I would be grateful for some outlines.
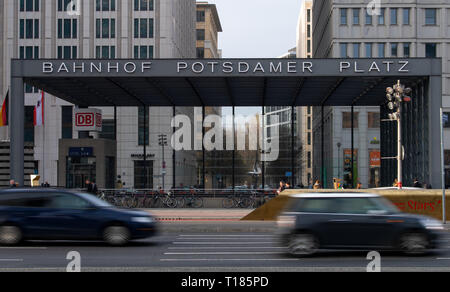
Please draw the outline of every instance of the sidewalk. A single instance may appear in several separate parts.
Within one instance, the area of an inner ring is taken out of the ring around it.
[[[253,209],[185,209],[182,208],[178,209],[145,209],[145,210],[156,217],[158,221],[224,221],[238,221],[253,211]]]

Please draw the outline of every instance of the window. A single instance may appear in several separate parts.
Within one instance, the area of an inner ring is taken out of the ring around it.
[[[378,46],[378,57],[382,58],[385,57],[386,46],[385,43],[379,43]]]
[[[134,38],[153,38],[154,34],[154,21],[151,17],[150,19],[143,18],[139,19],[134,19]]]
[[[64,194],[56,194],[58,195],[52,197],[49,206],[49,208],[60,209],[86,209],[91,207],[91,204],[87,201],[86,200],[74,195]]]
[[[359,25],[360,23],[360,10],[359,8],[355,8],[351,10],[353,10],[353,25]]]
[[[450,128],[450,112],[443,112],[443,127],[446,128]]]
[[[425,24],[428,25],[437,25],[437,9],[433,9],[429,8],[431,9],[425,9]]]
[[[137,59],[153,59],[154,57],[154,47],[152,46],[134,46],[134,58]]]
[[[197,36],[197,40],[201,40],[199,41],[205,40],[205,30],[203,29],[197,29],[196,34]]]
[[[390,24],[393,25],[397,25],[398,23],[398,9],[396,8],[390,8]]]
[[[340,11],[340,24],[343,25],[347,25],[347,9],[345,8],[341,8]]]
[[[360,56],[360,44],[358,43],[354,43],[353,46],[353,57],[355,58],[359,58]]]
[[[428,43],[425,45],[426,57],[429,58],[433,58],[437,57],[437,44],[435,43]]]
[[[308,117],[307,120],[307,130],[311,130],[311,125],[312,127],[311,122],[311,117]]]
[[[372,15],[369,14],[367,9],[364,9],[365,13],[365,24],[368,25],[372,25]]]
[[[26,11],[27,12],[34,12],[32,11],[38,12],[40,7],[40,0],[20,0],[19,9],[22,12]]]
[[[19,22],[19,38],[22,39],[38,39],[40,34],[39,20],[37,19],[20,19]]]
[[[34,106],[25,106],[25,113],[24,120],[25,124],[24,131],[24,142],[34,143],[35,141],[34,129],[35,131],[34,122]]]
[[[345,129],[350,129],[352,125],[351,124],[351,112],[343,112],[342,115],[343,118],[342,123],[342,127]],[[353,121],[354,125],[353,126],[354,128],[358,128],[358,121],[359,113],[356,113],[355,111]]]
[[[153,161],[147,161],[134,161],[134,188],[137,189],[145,189],[143,188],[152,189],[153,187]]]
[[[380,113],[370,112],[368,114],[368,128],[373,129],[379,129],[380,127]]]
[[[205,22],[205,10],[197,10],[197,22]]]
[[[310,38],[311,36],[311,25],[307,25],[307,37]]]
[[[71,2],[71,0],[58,0],[58,11],[67,11],[67,8]]]
[[[403,8],[403,25],[410,25],[410,15],[411,9],[409,8]]]
[[[111,38],[115,38],[116,26],[116,24],[115,19],[109,19],[105,18],[107,19],[96,19],[96,38],[105,38],[103,39]]]
[[[398,55],[398,44],[396,43],[391,43],[391,57],[397,57]]]
[[[99,137],[102,139],[115,140],[115,126],[114,119],[105,119],[103,120],[102,121],[102,132],[99,133]]]
[[[326,198],[307,198],[309,199],[298,200],[296,200],[301,202],[297,203],[297,208],[295,208],[295,211],[299,212],[312,213],[335,213],[337,212],[337,208],[336,199]]]
[[[72,139],[73,137],[73,107],[71,106],[62,106],[61,109],[61,114],[62,124],[61,122],[62,139]]]
[[[340,43],[340,54],[341,58],[348,58],[348,44],[346,43]]]
[[[371,58],[373,55],[372,49],[373,45],[372,43],[365,43],[365,50],[366,54],[365,54],[367,58]]]
[[[96,46],[96,58],[99,59],[114,59],[115,57],[115,46]]]
[[[134,11],[153,11],[154,9],[154,0],[134,0]]]
[[[309,131],[307,134],[307,144],[310,145],[312,144],[311,135],[311,134]]]
[[[312,157],[311,152],[307,152],[307,168],[311,168],[312,166]]]
[[[197,58],[202,59],[205,57],[204,50],[205,49],[201,47],[197,47],[199,48],[196,48],[196,54]]]
[[[117,0],[96,0],[96,11],[115,11],[116,1]]]
[[[311,22],[311,9],[308,9],[307,12],[307,22]]]
[[[380,15],[378,17],[378,25],[385,25],[385,8],[381,8],[380,11]]]
[[[367,214],[369,211],[373,211],[380,210],[380,207],[375,203],[368,198],[339,198],[335,204],[335,205],[339,206],[339,209],[340,213],[351,214]]]
[[[78,25],[77,19],[58,19],[58,38],[61,39],[73,39],[77,38],[77,23]]]
[[[39,57],[39,46],[20,46],[19,49],[19,58],[22,59],[38,59]],[[25,93],[37,93],[40,91],[36,88],[35,88],[28,84],[25,84]]]
[[[77,57],[77,46],[58,46],[57,49],[57,58],[60,59],[76,59]]]
[[[403,46],[403,53],[404,57],[410,57],[410,53],[411,45],[410,43],[404,43]]]
[[[149,118],[148,107],[139,107],[138,110],[138,145],[141,146],[145,145],[149,145]],[[144,132],[146,128],[147,132]]]
[[[19,207],[35,208],[44,207],[48,206],[49,200],[49,195],[41,193],[15,193],[8,194],[3,194],[0,199],[0,206]]]

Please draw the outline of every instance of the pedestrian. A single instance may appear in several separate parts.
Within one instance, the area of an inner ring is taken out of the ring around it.
[[[10,188],[15,188],[16,186],[16,184],[14,180],[12,179],[11,178],[9,185]]]
[[[413,183],[413,187],[420,188],[422,188],[422,184],[419,182],[418,178],[415,178]]]
[[[97,195],[98,191],[97,185],[96,185],[95,181],[92,181],[91,184],[91,192],[92,194]]]
[[[393,185],[393,187],[398,187],[398,181],[399,180],[395,179]]]
[[[286,188],[285,182],[284,181],[280,181],[279,187],[277,191],[277,193],[278,195],[282,193]]]
[[[85,185],[86,183],[86,192],[88,193],[92,193],[92,185],[90,181],[91,180],[86,180]]]
[[[121,180],[121,176],[119,175],[118,175],[116,183],[116,189],[121,189],[123,188],[123,184]]]
[[[314,184],[313,188],[316,190],[321,188],[321,185],[319,180],[316,180],[315,184]]]
[[[285,189],[292,189],[292,187],[289,182],[286,182],[286,186]]]
[[[357,185],[357,189],[362,189],[362,185],[360,181],[358,181]]]

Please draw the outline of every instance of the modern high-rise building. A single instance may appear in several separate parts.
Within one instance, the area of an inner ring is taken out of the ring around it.
[[[132,59],[175,58],[196,58],[196,0],[137,0],[133,1],[117,0],[2,0],[0,4],[0,90],[2,103],[10,83],[10,59],[15,58],[28,59],[41,58],[70,59],[74,58],[107,59],[123,58]],[[126,187],[151,188],[161,187],[164,175],[166,188],[170,188],[177,177],[177,184],[195,184],[195,175],[176,175],[180,173],[195,173],[197,166],[196,156],[181,152],[175,155],[170,147],[164,147],[166,160],[162,160],[162,148],[158,143],[158,135],[167,134],[169,141],[173,130],[170,124],[172,117],[178,113],[193,115],[193,109],[160,107],[141,108],[133,107],[102,108],[102,132],[85,134],[75,131],[74,105],[45,93],[44,102],[44,126],[33,127],[33,109],[41,98],[41,92],[30,86],[26,86],[26,102],[25,141],[34,144],[35,172],[40,174],[42,181],[47,181],[52,185],[71,187],[82,187],[85,179],[96,180],[100,187],[113,188],[118,175]],[[87,140],[106,141],[98,144],[87,141],[92,151],[76,151]],[[8,128],[4,127],[0,129],[1,140],[9,140]],[[4,185],[8,182],[2,176],[0,184]],[[145,161],[143,155],[144,144],[147,152]],[[99,157],[106,154],[106,146],[109,157]],[[79,4],[70,8],[69,3]],[[88,86],[83,83],[76,86]],[[77,138],[83,138],[72,144]],[[115,147],[117,151],[108,151]]]
[[[299,107],[298,111],[299,131],[301,143],[300,156],[299,154],[300,174],[299,174],[301,182],[304,186],[308,186],[314,184],[313,179],[313,149],[312,120],[312,116],[313,112],[312,107]],[[297,58],[312,58],[312,10],[313,0],[303,0],[298,21],[297,34]]]
[[[443,91],[442,102],[447,119],[450,112],[450,33],[448,28],[450,24],[450,0],[399,0],[381,1],[380,7],[369,6],[370,0],[315,0],[313,6],[313,58],[385,58],[442,57]],[[352,167],[354,168],[354,180],[359,180],[365,188],[392,184],[380,175],[380,148],[383,143],[396,143],[392,141],[380,141],[380,107],[354,107],[354,166],[351,165],[351,107],[319,107],[314,109],[314,176],[318,178],[325,177],[324,185],[330,187],[334,176],[345,180],[349,186],[351,181],[350,175]],[[446,157],[450,158],[450,123],[445,123],[445,145]],[[423,153],[417,152],[408,155],[416,155],[415,164],[408,167],[421,167]],[[411,185],[415,174],[411,170],[409,175],[403,178],[405,185]],[[450,159],[446,159],[447,176],[446,181],[448,186],[450,182]],[[383,167],[383,173],[393,172],[389,177],[394,177],[395,165],[391,167]],[[415,149],[420,149],[420,145],[406,145]],[[407,124],[405,130],[411,130]],[[418,176],[418,180],[426,179]]]

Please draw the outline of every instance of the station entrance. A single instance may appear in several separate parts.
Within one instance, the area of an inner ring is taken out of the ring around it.
[[[380,114],[372,119],[379,122],[387,119],[386,89],[399,81],[413,90],[412,100],[402,111],[405,127],[402,135],[405,147],[405,158],[403,162],[404,174],[408,179],[418,175],[435,186],[441,186],[441,139],[439,114],[442,102],[442,64],[440,59],[250,59],[190,60],[168,59],[146,60],[89,60],[85,59],[65,60],[12,60],[11,93],[11,177],[23,185],[24,177],[24,88],[26,83],[80,107],[165,107],[172,110],[178,107],[197,107],[202,109],[200,123],[204,126],[207,109],[213,107],[228,107],[234,120],[238,108],[261,107],[263,116],[267,107],[313,107],[315,120],[319,123],[314,138],[314,167],[319,169],[316,173],[321,182],[329,182],[333,175],[325,170],[332,169],[332,161],[326,157],[329,147],[326,140],[333,132],[333,126],[327,126],[327,111],[333,107],[378,107]],[[363,159],[370,162],[370,182],[375,186],[389,186],[396,174],[396,161],[382,158],[396,155],[396,133],[394,124],[380,122],[380,136],[380,154],[374,149]],[[211,186],[223,187],[230,183],[235,186],[237,163],[234,150],[228,151],[227,169],[220,173],[210,173]],[[194,171],[203,180],[196,183],[206,188],[207,174],[206,159],[214,160],[216,150],[204,144],[196,147],[195,142],[191,146],[201,153],[202,166]],[[245,162],[251,164],[251,183],[264,185],[271,173],[264,173],[264,159],[249,159]],[[155,185],[154,181],[157,175],[163,180],[170,178],[177,186],[177,164],[173,163],[173,174],[161,172],[149,179],[147,174],[139,179],[139,183]],[[339,157],[341,166],[345,164],[345,155],[350,155],[353,161],[357,160],[354,147],[340,148]],[[149,172],[148,154],[145,146],[136,167]],[[294,178],[298,168],[293,160],[291,166],[281,175]],[[292,132],[278,133],[281,143],[291,143]],[[206,127],[200,127],[201,138],[205,138],[213,123]],[[354,168],[350,164],[349,173],[355,178]],[[115,178],[119,173],[111,172],[109,176]],[[106,179],[107,173],[95,174]],[[271,153],[256,153],[261,156]],[[232,142],[238,138],[233,136]]]

